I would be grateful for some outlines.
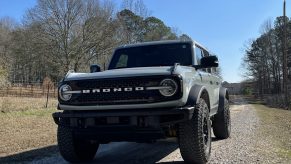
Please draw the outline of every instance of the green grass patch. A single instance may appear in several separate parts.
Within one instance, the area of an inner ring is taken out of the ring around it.
[[[291,150],[283,149],[279,149],[279,154],[284,157],[288,157],[286,158],[291,159]]]
[[[261,126],[259,127],[258,136],[265,137],[272,143],[273,147],[278,155],[285,158],[291,159],[291,137],[290,139],[291,133],[291,111],[276,108],[272,108],[262,105],[256,104],[251,105],[255,108],[258,115],[260,119],[260,122]]]

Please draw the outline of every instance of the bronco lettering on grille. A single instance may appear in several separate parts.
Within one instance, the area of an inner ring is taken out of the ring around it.
[[[144,87],[128,87],[124,88],[111,88],[97,89],[87,90],[83,90],[82,93],[87,93],[85,94],[94,93],[102,93],[117,92],[126,92],[139,91],[143,91],[144,89]]]

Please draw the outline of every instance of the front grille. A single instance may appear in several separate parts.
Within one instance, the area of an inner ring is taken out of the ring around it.
[[[177,91],[175,95],[168,97],[162,96],[158,90],[152,90],[132,91],[128,92],[124,91],[118,92],[110,92],[106,93],[102,92],[98,93],[87,93],[73,94],[73,95],[70,101],[64,102],[60,100],[61,104],[72,105],[108,105],[127,104],[131,104],[150,103],[166,101],[175,100],[181,98],[181,87],[179,87]],[[69,81],[64,83],[71,86],[72,90],[92,90],[97,88],[100,89],[125,88],[129,87],[133,88],[138,87],[143,87],[158,86],[162,80],[166,78],[170,78],[176,81],[179,86],[181,86],[181,82],[179,76],[152,76],[150,77],[137,77],[125,78],[103,79],[97,79],[83,80]]]

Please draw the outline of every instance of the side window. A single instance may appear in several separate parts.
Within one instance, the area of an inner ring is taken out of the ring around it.
[[[119,58],[119,59],[116,65],[116,68],[120,68],[127,67],[128,59],[128,55],[122,54]]]
[[[197,47],[195,47],[195,53],[197,61],[197,64],[200,65],[200,61],[203,56],[201,49]]]
[[[200,48],[197,46],[195,48],[195,53],[197,61],[198,66],[200,63],[201,65],[200,59],[201,61],[201,58],[206,56],[210,56],[209,52],[205,50]],[[213,69],[211,68],[206,68],[202,69],[202,71],[210,73],[214,71],[212,71]]]

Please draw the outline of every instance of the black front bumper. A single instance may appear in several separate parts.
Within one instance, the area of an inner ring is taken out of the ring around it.
[[[186,121],[191,119],[193,113],[194,107],[182,107],[184,108],[162,109],[145,109],[115,110],[81,111],[71,111],[57,112],[52,115],[56,124],[70,128],[71,128],[75,136],[77,137],[95,140],[99,140],[100,142],[123,141],[144,141],[160,139],[166,137],[165,133],[165,129],[175,125],[178,123]]]

